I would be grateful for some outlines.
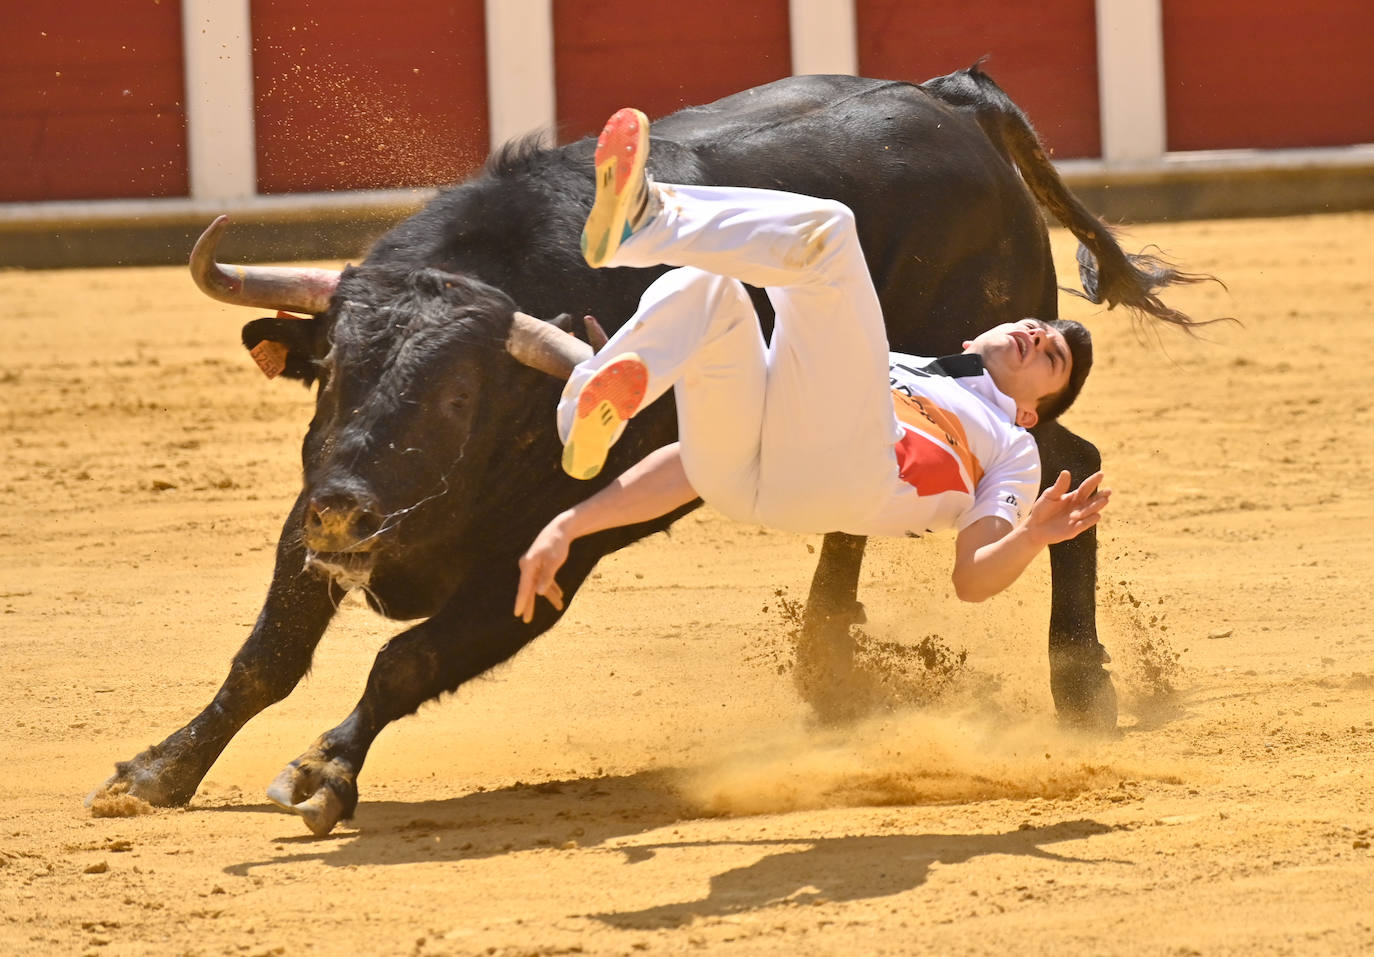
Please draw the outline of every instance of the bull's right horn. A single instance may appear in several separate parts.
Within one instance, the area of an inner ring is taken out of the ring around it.
[[[228,217],[221,214],[204,232],[196,243],[190,258],[191,273],[198,287],[210,297],[225,303],[316,315],[326,312],[341,275],[339,271],[311,268],[223,265],[215,261],[215,251],[227,225]]]
[[[517,311],[512,316],[511,328],[506,343],[507,352],[522,364],[563,380],[568,378],[576,365],[592,356],[593,350],[591,346],[547,322]]]

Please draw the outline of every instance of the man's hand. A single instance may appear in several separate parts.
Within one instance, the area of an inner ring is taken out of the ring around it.
[[[538,596],[542,595],[560,612],[564,606],[562,590],[554,577],[566,560],[572,537],[568,532],[565,513],[558,516],[542,529],[528,549],[519,560],[520,577],[513,614],[527,623],[532,621]]]
[[[514,609],[514,615],[527,623],[532,621],[538,596],[543,594],[560,612],[564,606],[562,589],[555,580],[555,575],[566,561],[571,543],[580,537],[600,531],[655,519],[693,501],[697,496],[682,466],[679,443],[674,442],[652,452],[592,496],[561,513],[543,528],[518,562],[521,572]]]
[[[1111,490],[1100,488],[1104,473],[1099,471],[1085,479],[1078,488],[1070,491],[1071,477],[1069,471],[1061,471],[1056,481],[1041,494],[1032,507],[1025,523],[1026,530],[1042,545],[1051,545],[1071,539],[1097,524],[1110,498]]]
[[[1023,524],[1013,527],[999,516],[986,516],[965,527],[959,534],[956,544],[956,558],[952,578],[956,594],[964,601],[982,601],[1000,592],[1013,582],[1044,547],[1071,539],[1097,524],[1111,494],[1109,490],[1099,488],[1103,476],[1101,471],[1090,476],[1076,489],[1070,492],[1071,474],[1064,470],[1054,483],[1039,496]]]

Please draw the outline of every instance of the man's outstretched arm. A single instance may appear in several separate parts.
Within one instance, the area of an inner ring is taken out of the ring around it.
[[[666,514],[698,497],[687,478],[680,456],[680,444],[675,442],[648,455],[594,495],[558,515],[545,526],[519,560],[521,572],[514,608],[514,615],[529,623],[534,613],[537,596],[542,595],[561,611],[563,605],[562,591],[554,577],[566,560],[571,543],[578,538],[599,531],[650,520]]]
[[[1110,490],[1099,488],[1103,477],[1101,471],[1090,476],[1076,489],[1070,491],[1071,475],[1063,470],[1054,484],[1046,489],[1035,502],[1025,522],[1015,527],[1002,518],[989,516],[972,523],[959,533],[956,544],[956,557],[952,578],[957,596],[964,601],[979,602],[998,593],[1015,581],[1039,552],[1046,546],[1070,539],[1096,525],[1111,495]]]

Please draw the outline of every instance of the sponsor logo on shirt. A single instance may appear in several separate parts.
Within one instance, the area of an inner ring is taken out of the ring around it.
[[[923,496],[955,491],[971,495],[984,474],[981,464],[969,447],[964,426],[955,414],[922,397],[907,395],[903,390],[893,390],[895,414],[905,427],[895,447],[900,478]]]

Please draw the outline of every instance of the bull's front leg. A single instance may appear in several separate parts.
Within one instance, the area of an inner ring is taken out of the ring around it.
[[[236,733],[253,717],[272,704],[286,697],[308,670],[317,645],[335,611],[340,594],[322,578],[304,570],[305,555],[300,543],[300,500],[284,527],[269,593],[250,636],[234,657],[228,674],[211,703],[181,729],[127,761],[116,763],[116,773],[87,798],[87,804],[103,794],[130,794],[158,807],[188,804],[202,779]]]
[[[306,752],[288,765],[269,786],[266,796],[280,807],[300,815],[314,835],[328,834],[339,821],[353,817],[359,798],[357,779],[374,739],[389,723],[416,711],[422,704],[456,688],[508,659],[558,620],[561,614],[540,599],[533,621],[527,625],[512,615],[518,571],[515,556],[479,563],[495,570],[493,577],[477,579],[460,588],[437,615],[392,638],[377,654],[360,701],[344,721],[319,737]],[[559,576],[569,602],[594,564],[596,555],[581,542],[574,549]]]
[[[822,721],[836,721],[855,716],[855,704],[851,698],[855,646],[850,627],[867,621],[864,608],[857,598],[858,581],[866,544],[865,537],[836,532],[825,535],[803,615],[796,651],[794,678],[798,691]]]
[[[1052,603],[1048,637],[1052,695],[1061,721],[1069,725],[1092,730],[1113,730],[1117,720],[1117,697],[1111,678],[1103,666],[1109,659],[1097,636],[1096,617],[1097,530],[1091,529],[1073,539],[1051,546]],[[1058,424],[1054,422],[1035,430],[1042,461],[1042,483],[1051,485],[1060,470],[1068,469],[1075,486],[1102,466],[1097,448]]]

